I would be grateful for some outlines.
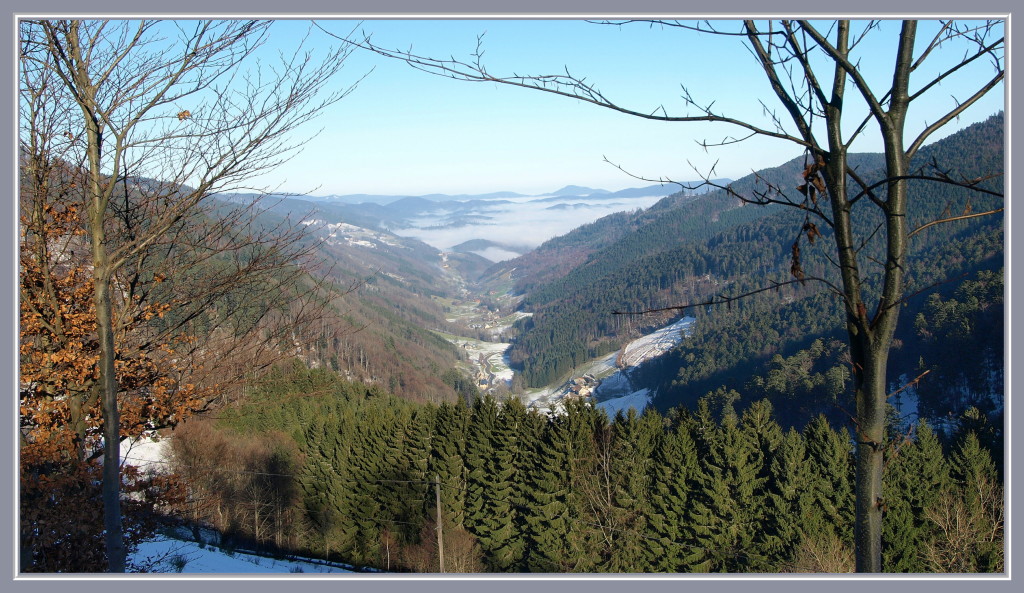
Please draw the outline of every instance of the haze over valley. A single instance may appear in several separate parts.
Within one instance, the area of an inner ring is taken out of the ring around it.
[[[320,205],[338,208],[353,221],[403,237],[414,238],[440,250],[476,254],[492,262],[504,261],[527,253],[545,241],[612,213],[648,208],[662,198],[680,190],[676,184],[664,184],[611,192],[579,186],[569,186],[547,194],[528,196],[507,192],[468,196],[431,195],[410,197],[357,195],[353,196],[305,197],[301,199]]]
[[[457,573],[881,573],[1006,574],[1007,295],[1008,166],[1004,20],[930,19],[622,21],[498,18],[78,19],[18,16],[18,212],[9,219],[18,249],[17,410],[10,428],[19,461],[18,573],[166,572]]]

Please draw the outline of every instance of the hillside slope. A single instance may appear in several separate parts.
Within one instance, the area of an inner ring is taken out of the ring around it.
[[[520,322],[510,357],[529,385],[539,386],[556,379],[586,359],[613,351],[626,340],[667,320],[657,316],[629,317],[614,315],[613,311],[636,311],[704,300],[716,294],[734,294],[790,279],[791,247],[803,221],[802,213],[790,208],[744,206],[719,191],[692,200],[669,199],[645,212],[594,223],[619,224],[615,240],[602,246],[600,238],[587,243],[584,233],[551,241],[551,253],[558,253],[558,245],[581,245],[575,267],[547,283],[535,283],[530,279],[543,276],[526,266],[517,272],[526,291],[521,306],[534,315]],[[833,334],[839,320],[828,299],[803,311],[796,301],[819,302],[819,287],[794,287],[734,306],[733,310],[697,311],[699,329],[712,327],[707,318],[736,324],[737,335],[746,337],[745,353],[727,365],[742,365],[756,355],[760,360],[774,353],[791,351],[819,334]],[[915,264],[907,273],[910,293],[971,269],[1001,254],[1002,216],[994,216],[941,225],[914,236]],[[997,115],[921,150],[914,167],[928,167],[933,160],[947,164],[955,175],[971,178],[1002,172],[1002,115]],[[967,206],[977,212],[1001,207],[1002,198],[973,193],[950,185],[914,182],[909,224],[912,228]],[[801,158],[734,182],[733,189],[746,194],[765,181],[782,188],[796,188],[804,165]],[[748,331],[755,314],[785,306],[794,309],[787,319],[778,322],[779,340]],[[829,245],[828,229],[823,229],[824,239],[803,254],[803,264],[808,273],[833,275],[835,271],[821,245]],[[881,165],[881,155],[857,155],[853,163],[866,178]],[[865,215],[857,219],[857,234],[868,237],[877,223],[865,206]],[[870,242],[863,249],[870,258],[878,247]],[[701,340],[714,341],[716,336],[705,332]],[[986,182],[999,189],[999,178]],[[685,389],[685,381],[675,387]]]

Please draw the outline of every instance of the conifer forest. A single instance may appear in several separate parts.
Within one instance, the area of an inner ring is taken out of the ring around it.
[[[17,200],[17,415],[17,575],[183,572],[194,559],[146,555],[154,542],[186,542],[220,554],[300,559],[343,571],[387,575],[438,574],[818,575],[855,573],[1009,575],[1008,399],[1007,132],[1004,19],[979,20],[495,21],[495,52],[479,34],[475,52],[435,59],[432,45],[390,49],[388,30],[421,35],[420,22],[373,22],[341,32],[348,21],[19,19]],[[544,51],[513,53],[528,68],[504,75],[502,31],[562,26],[565,59],[588,60],[605,30],[628,35],[646,25],[651,44],[678,38],[682,48],[650,78],[681,78],[681,95],[653,111],[640,84],[602,92],[595,82],[618,64],[608,57],[591,79],[568,65],[552,74],[527,70]],[[576,132],[560,132],[544,110],[608,114],[609,154],[635,156],[642,166],[605,156],[624,189],[519,190],[553,160],[545,150],[562,148],[568,176]],[[674,126],[681,163],[695,146],[723,157],[683,178],[649,177],[657,162],[619,126]],[[676,58],[697,52],[739,69],[719,43],[743,49],[745,90],[728,92],[694,74],[707,65]],[[290,189],[279,171],[298,171],[311,186],[345,187],[385,158],[373,182],[410,184],[392,194]],[[519,116],[506,92],[536,110],[514,127],[541,126],[526,151],[494,130]],[[504,159],[507,179],[486,174],[487,193],[431,193]],[[446,155],[456,129],[431,127],[455,112],[472,135],[465,153]],[[412,115],[425,105],[446,104],[398,135],[385,119]],[[433,164],[437,153],[461,169],[424,172],[406,148]],[[778,151],[731,152],[748,140],[778,142]],[[353,147],[332,139],[350,133]]]

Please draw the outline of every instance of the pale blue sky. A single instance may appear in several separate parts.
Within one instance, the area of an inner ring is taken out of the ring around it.
[[[348,61],[339,84],[348,84],[375,68],[351,95],[322,114],[315,124],[325,129],[294,160],[260,181],[288,191],[333,194],[365,193],[410,195],[506,191],[539,195],[571,183],[613,190],[644,185],[603,161],[604,156],[636,174],[653,178],[695,179],[691,163],[705,172],[717,161],[717,176],[737,178],[761,168],[777,165],[800,153],[794,146],[763,138],[705,152],[695,141],[720,139],[740,132],[728,125],[651,122],[550,94],[496,84],[460,82],[420,72],[401,62],[358,50]],[[484,34],[484,62],[494,75],[571,73],[586,78],[616,102],[639,111],[652,111],[662,104],[672,116],[689,112],[680,97],[683,83],[700,102],[715,102],[715,111],[750,120],[764,121],[758,99],[773,97],[764,77],[741,40],[638,24],[616,27],[571,20],[366,20],[360,26],[380,47],[409,50],[422,55],[470,60],[479,34]],[[863,47],[862,60],[880,89],[890,72],[897,23],[888,23]],[[935,119],[938,109],[948,110],[972,83],[957,79],[937,88],[909,117],[911,131]],[[1004,109],[1002,85],[948,132]],[[288,45],[305,33],[309,21],[278,21],[271,33],[273,44]],[[343,36],[358,24],[354,21],[320,21],[324,28]],[[929,41],[935,23],[922,23],[919,44]],[[313,32],[314,48],[333,42],[326,34]],[[988,65],[975,69],[975,78],[992,76]],[[861,150],[878,150],[869,140]]]

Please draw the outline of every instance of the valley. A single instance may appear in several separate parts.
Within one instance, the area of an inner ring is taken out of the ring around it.
[[[572,185],[546,195],[526,196],[504,192],[473,196],[274,196],[270,211],[274,216],[300,217],[339,281],[343,278],[357,289],[338,306],[359,326],[364,318],[370,323],[346,341],[363,342],[365,333],[383,334],[396,348],[368,357],[363,354],[372,345],[358,346],[355,360],[363,366],[362,374],[346,370],[346,376],[379,382],[393,389],[430,382],[430,377],[415,378],[425,362],[398,336],[425,330],[453,346],[431,355],[436,361],[440,353],[473,382],[478,390],[506,397],[513,391],[514,375],[507,353],[519,322],[533,315],[521,307],[524,295],[517,290],[518,268],[508,264],[568,231],[585,227],[611,214],[635,216],[666,197],[675,186],[650,186],[614,192]],[[514,386],[520,397],[535,407],[550,406],[570,392],[565,378],[556,385],[526,391]],[[387,309],[385,325],[376,320]],[[360,315],[369,305],[371,315]]]
[[[790,286],[724,307],[690,309],[680,314],[616,315],[615,310],[640,311],[708,299],[786,280],[791,256],[785,246],[794,223],[786,209],[748,207],[721,191],[707,188],[700,194],[668,194],[669,186],[652,186],[614,192],[572,185],[547,195],[526,196],[504,192],[466,196],[345,196],[282,198],[279,213],[307,212],[329,258],[371,280],[354,295],[387,309],[394,336],[394,347],[380,354],[398,359],[390,377],[371,372],[366,378],[400,390],[418,371],[401,370],[425,365],[400,336],[425,331],[448,346],[434,349],[429,366],[456,367],[480,393],[517,398],[530,407],[547,411],[560,409],[567,398],[585,396],[613,411],[626,400],[639,409],[647,402],[663,412],[681,403],[691,408],[700,397],[719,388],[754,393],[748,387],[774,356],[792,356],[814,336],[839,337],[835,315],[810,286]],[[966,227],[943,242],[924,245],[923,261],[942,261],[941,250],[991,249],[999,231],[982,218],[980,234]],[[733,192],[757,192],[759,186],[784,187],[799,179],[803,163],[798,159],[730,183]],[[850,160],[866,171],[881,165],[877,154],[850,155]],[[825,270],[829,264],[815,249],[804,253],[805,268]],[[938,200],[924,203],[914,215],[916,221],[939,215]],[[913,279],[920,287],[943,273],[923,266]],[[980,254],[960,272],[990,265],[991,255]],[[903,340],[912,340],[912,328],[907,328]]]
[[[24,14],[12,21],[18,37],[17,213],[8,220],[18,244],[14,437],[18,514],[14,573],[280,573],[360,579],[355,573],[576,575],[683,574],[905,573],[1008,576],[1008,308],[1009,147],[1006,18],[711,19],[586,21],[571,16],[394,18],[81,18]]]

